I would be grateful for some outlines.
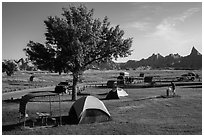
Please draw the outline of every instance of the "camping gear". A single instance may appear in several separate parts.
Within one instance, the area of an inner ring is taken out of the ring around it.
[[[51,92],[41,91],[37,91],[39,92],[31,92],[21,97],[20,103],[19,106],[19,112],[20,116],[19,119],[20,117],[19,121],[20,123],[20,119],[23,118],[24,118],[24,128],[25,126],[26,119],[28,115],[26,112],[26,107],[27,103],[31,101],[35,98],[40,98],[49,97],[49,102],[48,100],[50,107],[50,115],[49,113],[50,117],[52,113],[51,102],[52,102],[51,99],[52,96],[59,96],[59,108],[60,120],[60,124],[59,122],[60,126],[62,124],[61,113],[61,103],[60,94],[58,94]]]
[[[107,94],[106,99],[120,99],[118,98],[127,96],[129,95],[125,92],[127,91],[125,91],[121,88],[115,88],[117,89],[113,89]]]
[[[86,96],[81,98],[76,101],[75,102],[70,109],[69,113],[69,117],[71,121],[71,123],[76,124],[81,124],[96,123],[100,122],[109,121],[110,119],[110,115],[108,111],[102,101],[101,101],[97,98],[93,96]]]

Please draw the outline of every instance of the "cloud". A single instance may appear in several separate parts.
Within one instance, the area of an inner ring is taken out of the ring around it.
[[[160,34],[162,35],[167,34],[171,34],[175,29],[176,25],[183,23],[186,19],[190,17],[195,13],[201,10],[199,9],[201,8],[192,8],[188,9],[182,13],[174,16],[170,16],[165,18],[157,25],[156,24],[155,31],[155,35],[158,36]],[[123,28],[133,29],[136,29],[140,31],[147,31],[152,30],[153,26],[152,18],[148,17],[144,17],[139,21],[134,21],[127,23],[123,25],[122,24]],[[150,6],[144,6],[141,8],[144,9],[150,8]],[[158,11],[158,6],[156,7],[154,6],[154,10],[157,9],[156,11]],[[150,9],[148,9],[149,12]],[[153,34],[154,36],[154,33],[152,33]]]
[[[191,8],[189,9],[179,16],[175,18],[175,21],[180,21],[184,22],[186,18],[190,17],[191,16],[195,13],[201,10],[199,9],[201,8]]]
[[[141,31],[145,31],[149,29],[150,23],[149,22],[138,21],[134,22],[128,23],[124,25],[124,28],[133,28]]]
[[[189,43],[192,43],[192,41],[195,41],[192,37],[180,30],[179,30],[177,26],[180,24],[184,23],[186,19],[190,18],[193,15],[201,9],[198,8],[191,8],[178,15],[166,17],[167,18],[162,19],[160,23],[154,26],[156,27],[152,30],[152,32],[146,34],[145,36],[147,41],[152,41],[152,44],[160,46],[161,49],[163,46],[163,50],[176,51],[181,51],[183,47]]]
[[[192,16],[192,15],[200,10],[199,8],[191,8],[187,10],[183,12],[183,13],[176,16],[168,17],[163,20],[157,27],[159,29],[160,27],[164,27],[171,28],[183,22],[188,18]]]
[[[151,33],[147,34],[146,37],[152,37],[163,38],[167,40],[174,40],[174,41],[178,39],[182,36],[182,32],[181,32],[178,30],[176,28],[177,25],[183,22],[188,18],[192,16],[192,15],[200,10],[199,8],[191,8],[178,15],[174,16],[167,17],[162,20],[158,25],[156,25],[155,29],[156,30]]]

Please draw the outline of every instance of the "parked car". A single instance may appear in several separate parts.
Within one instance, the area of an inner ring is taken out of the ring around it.
[[[72,86],[71,86],[69,82],[65,81],[67,82],[60,82],[55,88],[55,93],[69,93],[70,95],[70,92],[68,91],[70,91]]]
[[[177,79],[180,81],[194,81],[196,79],[197,75],[195,73],[191,72],[189,72],[189,73],[181,75],[182,76]]]

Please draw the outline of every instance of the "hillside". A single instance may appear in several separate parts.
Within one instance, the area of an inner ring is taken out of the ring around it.
[[[162,69],[163,68],[183,69],[201,69],[202,67],[202,55],[193,47],[190,54],[186,56],[183,57],[178,54],[170,54],[164,57],[162,55],[158,54],[154,54],[146,59],[141,59],[140,61],[130,60],[125,63],[120,63],[119,65],[121,69],[136,69],[140,67],[146,67],[148,66],[154,69],[158,68]]]
[[[141,70],[146,69],[201,69],[202,67],[202,55],[193,47],[189,55],[183,57],[178,54],[170,54],[166,56],[165,57],[158,53],[158,54],[153,53],[151,56],[145,59],[144,58],[138,61],[134,60],[128,60],[127,62],[121,63],[117,63],[113,61],[109,60],[107,62],[101,63],[93,63],[90,65],[89,65],[87,69],[105,70],[122,69],[137,69]],[[36,70],[37,68],[38,67],[29,64],[28,61],[25,60],[23,63],[19,61],[17,63],[15,60],[12,62],[16,63],[16,64],[20,70]]]

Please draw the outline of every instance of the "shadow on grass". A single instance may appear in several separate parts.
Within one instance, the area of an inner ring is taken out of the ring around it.
[[[22,123],[18,123],[9,125],[2,125],[2,131],[9,131],[19,129],[23,126],[23,122],[20,122]]]
[[[22,99],[6,99],[8,100],[3,100],[3,102],[8,103],[20,103],[20,100]]]
[[[50,128],[59,126],[68,125],[78,125],[78,119],[68,116],[63,116],[59,117],[53,117],[47,120],[46,124],[44,123],[42,123],[42,119],[36,119],[34,123],[31,119],[26,120],[25,125],[24,127],[24,121],[23,121],[19,123],[8,125],[2,125],[2,130],[3,132],[7,131],[18,130],[22,130],[23,128],[28,129],[46,128]],[[106,121],[100,121],[102,122],[106,122],[112,120],[111,116],[110,119]]]
[[[80,96],[88,96],[92,94],[88,93],[84,93],[78,92],[77,95]]]
[[[42,119],[36,118],[38,119],[34,119],[36,120],[34,121],[30,119],[26,120],[25,124],[25,128],[32,128],[47,127],[55,127],[61,125],[74,125],[73,119],[72,119],[68,116],[62,116],[61,118],[59,117],[54,117],[47,119],[46,125],[45,123],[42,123]],[[19,130],[23,128],[24,128],[24,121],[22,121],[19,123],[7,125],[2,125],[2,131],[6,131]]]
[[[179,97],[180,98],[182,96],[178,95],[168,95],[170,96],[165,95],[161,95],[159,96],[154,97],[157,98],[170,98]]]
[[[96,95],[102,95],[100,96],[106,95],[110,92],[105,92],[107,93],[101,93]]]

